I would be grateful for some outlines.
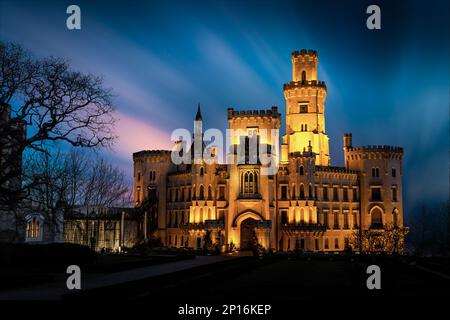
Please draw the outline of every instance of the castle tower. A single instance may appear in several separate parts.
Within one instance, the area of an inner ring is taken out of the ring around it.
[[[286,101],[286,134],[283,138],[282,155],[282,162],[286,162],[288,154],[307,151],[310,145],[312,149],[312,152],[316,154],[316,165],[328,166],[330,162],[329,149],[329,139],[325,131],[325,102],[327,93],[327,89],[325,83],[317,80],[318,55],[316,51],[308,50],[300,50],[292,53],[292,73],[293,81],[283,85],[283,89]]]

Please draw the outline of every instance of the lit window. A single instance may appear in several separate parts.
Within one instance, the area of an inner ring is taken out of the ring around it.
[[[308,113],[308,104],[299,104],[299,112],[302,113]]]
[[[397,189],[396,187],[392,187],[392,200],[393,202],[397,202],[398,201],[397,198]]]
[[[29,215],[25,218],[26,220],[26,241],[42,241],[42,240],[43,219],[40,215],[36,214],[31,214],[33,215]]]

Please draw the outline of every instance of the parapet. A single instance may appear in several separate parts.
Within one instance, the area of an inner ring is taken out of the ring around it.
[[[318,54],[316,50],[310,50],[312,49],[307,50],[305,49],[300,49],[302,50],[298,51],[299,50],[292,52],[291,57],[293,58],[301,56],[307,56],[305,55],[317,57],[318,59]]]
[[[281,115],[278,111],[278,107],[276,106],[272,106],[271,109],[265,110],[243,110],[239,111],[235,110],[232,108],[228,108],[227,111],[228,115],[228,119],[238,118],[243,117],[264,117],[279,118],[282,116]]]
[[[349,152],[353,151],[360,152],[384,152],[395,153],[399,153],[403,154],[403,147],[384,145],[366,145],[368,146],[350,147],[348,149]]]
[[[167,150],[144,150],[137,152],[133,153],[133,160],[149,158],[164,157],[171,157],[171,152],[173,151]]]

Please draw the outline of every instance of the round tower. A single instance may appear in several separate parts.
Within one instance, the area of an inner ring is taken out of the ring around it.
[[[317,51],[309,50],[294,51],[291,56],[292,60],[292,72],[293,80],[286,84],[285,83],[283,88],[286,101],[286,135],[282,142],[287,146],[288,154],[307,151],[310,145],[316,156],[316,165],[328,166],[330,162],[329,147],[329,139],[325,131],[325,105],[327,90],[325,83],[317,79],[318,56]]]

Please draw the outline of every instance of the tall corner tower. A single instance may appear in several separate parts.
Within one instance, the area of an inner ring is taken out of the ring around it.
[[[327,166],[330,164],[329,146],[329,140],[325,130],[325,105],[327,90],[325,83],[317,79],[318,56],[316,50],[304,50],[292,52],[292,81],[283,86],[284,95],[286,100],[286,134],[283,138],[283,143],[289,154],[306,151],[310,145],[313,151],[316,155],[316,165]]]

